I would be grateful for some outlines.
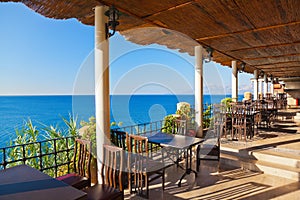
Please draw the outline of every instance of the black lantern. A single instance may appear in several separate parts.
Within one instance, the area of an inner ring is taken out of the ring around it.
[[[119,24],[118,20],[120,15],[120,12],[113,6],[111,6],[105,13],[105,14],[109,19],[107,23],[106,24],[106,36],[107,38],[113,36],[115,34],[116,28]],[[109,30],[110,28],[112,31],[111,33]]]
[[[213,54],[213,49],[210,47],[206,47],[207,54],[207,58],[205,60],[206,63],[210,62],[212,60]]]
[[[264,77],[264,73],[265,75],[264,71],[261,70],[259,74],[261,76],[259,77]]]
[[[243,61],[241,64],[241,69],[239,71],[240,73],[244,72],[246,65]]]

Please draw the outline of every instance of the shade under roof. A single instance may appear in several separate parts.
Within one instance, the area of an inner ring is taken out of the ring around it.
[[[14,0],[14,2],[21,2],[37,12],[47,17],[58,19],[76,18],[81,22],[88,25],[94,25],[94,13],[93,8],[97,5],[105,5],[109,6],[113,4],[118,9],[122,12],[118,29],[127,39],[133,42],[144,45],[154,43],[165,45],[173,49],[178,49],[182,52],[186,52],[193,55],[193,50],[195,45],[200,44],[206,47],[210,47],[214,49],[214,61],[226,66],[230,66],[232,60],[237,60],[239,64],[242,62],[246,63],[245,71],[252,73],[256,69],[260,70],[275,77],[300,77],[300,0],[101,0],[97,1],[93,0],[38,0]]]

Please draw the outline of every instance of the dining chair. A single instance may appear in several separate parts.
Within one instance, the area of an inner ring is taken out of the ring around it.
[[[223,135],[224,127],[226,124],[226,109],[225,105],[219,104],[214,104],[213,107],[213,120],[212,126],[207,132],[204,142],[197,146],[197,151],[196,160],[197,164],[196,166],[196,170],[199,171],[200,163],[201,160],[211,160],[218,161],[218,166],[217,168],[219,172],[220,158],[220,137]]]
[[[126,158],[124,158],[126,154],[125,154],[123,149],[119,147],[108,145],[103,145],[103,156],[101,172],[102,184],[97,184],[84,190],[87,194],[87,200],[102,200],[106,199],[108,200],[112,199],[116,200],[120,200],[124,199],[124,178],[125,162],[124,164]]]
[[[173,121],[175,122],[174,123],[172,132],[173,134],[186,135],[187,133],[187,120],[181,119],[177,119]]]
[[[225,121],[224,123],[222,135],[219,137],[223,137],[227,138],[228,134],[231,135],[232,125],[232,116],[231,118],[232,110],[232,106],[230,105],[226,106],[224,103],[225,115]]]
[[[178,168],[179,167],[180,167],[179,163],[182,161],[185,156],[186,153],[185,150],[170,148],[165,148],[165,151],[169,154],[167,155],[173,157],[174,162]],[[174,122],[172,134],[184,135],[185,137],[187,134],[187,120],[183,119],[175,119]]]
[[[232,106],[232,128],[231,137],[234,141],[234,137],[237,139],[241,139],[244,137],[245,142],[246,141],[247,135],[247,125],[246,110],[244,105],[234,104]]]
[[[148,138],[136,135],[129,135],[128,140],[128,153],[129,151],[128,158],[128,171],[129,189],[131,194],[134,191],[138,193],[138,194],[147,198],[149,197],[149,183],[159,178],[162,178],[162,188],[164,191],[165,177],[164,179],[165,173],[165,166],[163,162],[163,156],[161,161],[153,160],[149,155]],[[143,192],[145,188],[145,193]]]
[[[124,131],[122,131],[111,129],[110,139],[112,144],[123,149],[123,150],[127,150],[128,148],[126,143],[128,135],[128,133]]]
[[[90,187],[91,185],[91,170],[90,172],[91,164],[91,151],[92,153],[91,145],[91,141],[84,140],[82,139],[76,138],[75,141],[74,147],[74,151],[73,164],[74,172],[61,176],[60,176],[55,179],[65,182],[65,183],[74,187],[78,189],[82,189],[86,187]]]

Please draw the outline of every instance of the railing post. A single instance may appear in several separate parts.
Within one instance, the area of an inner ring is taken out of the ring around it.
[[[43,171],[42,158],[42,144],[43,143],[39,142],[39,148],[40,152],[39,155],[40,163],[39,161],[40,165],[40,170]]]
[[[67,153],[67,158],[68,166],[67,164],[68,169],[68,173],[70,173],[70,154],[69,156],[70,151],[69,147],[69,143],[68,140],[69,142],[68,138],[69,139],[67,136],[66,141],[66,145],[67,151],[66,149]]]
[[[54,155],[55,169],[55,177],[57,177],[57,158],[56,145],[56,139],[54,139]]]
[[[23,151],[22,152],[23,156],[22,160],[24,165],[25,163],[26,165],[26,159],[25,150],[25,146],[23,143],[22,148]]]
[[[5,170],[6,168],[7,163],[6,160],[6,150],[7,149],[3,148],[3,166]]]

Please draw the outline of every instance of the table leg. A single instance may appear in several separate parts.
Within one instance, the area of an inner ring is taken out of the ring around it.
[[[186,162],[186,168],[185,172],[181,177],[178,184],[178,187],[181,187],[181,182],[186,175],[188,175],[193,172],[195,174],[195,178],[197,178],[197,173],[196,171],[192,169],[192,147],[190,147],[187,149]]]

